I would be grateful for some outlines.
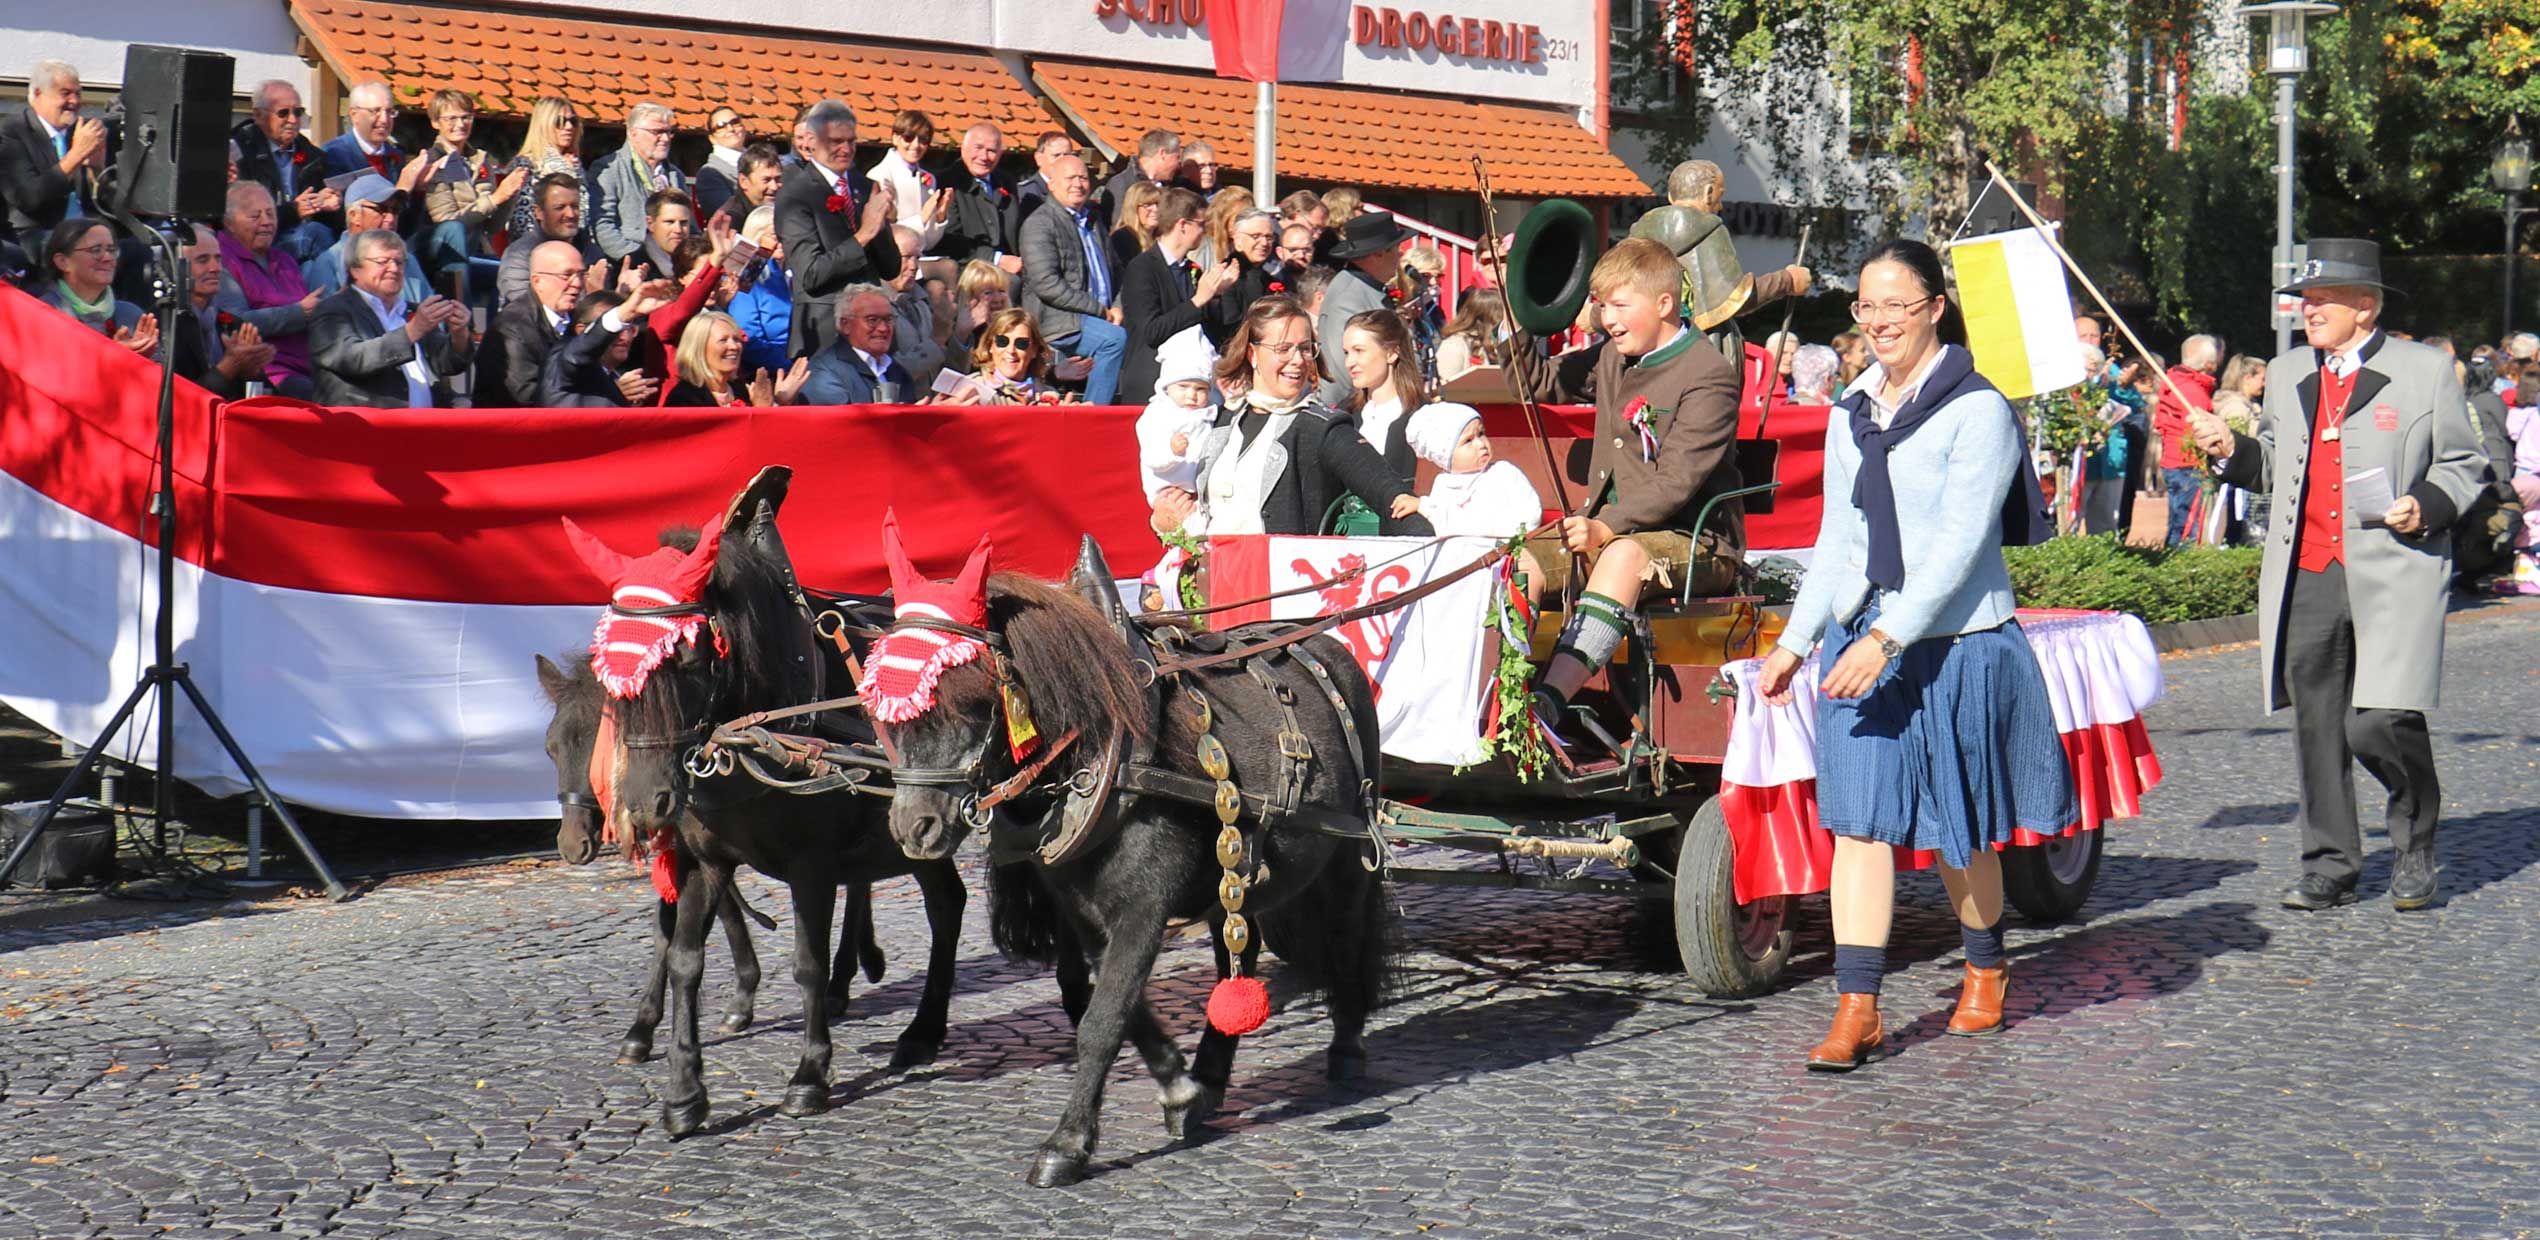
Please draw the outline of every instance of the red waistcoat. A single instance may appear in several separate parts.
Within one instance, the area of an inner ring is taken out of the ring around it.
[[[2321,439],[2321,432],[2342,426],[2360,369],[2359,365],[2340,378],[2324,367],[2319,371],[2320,385],[2300,517],[2297,565],[2302,571],[2323,572],[2330,564],[2342,564],[2345,501],[2341,490],[2344,476],[2342,439]]]

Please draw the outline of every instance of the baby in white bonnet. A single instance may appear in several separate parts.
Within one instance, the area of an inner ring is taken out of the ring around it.
[[[1415,454],[1440,468],[1429,492],[1420,499],[1420,510],[1439,535],[1479,535],[1501,540],[1530,530],[1543,521],[1543,504],[1532,484],[1515,464],[1496,460],[1477,411],[1463,404],[1433,403],[1411,415],[1404,436]]]
[[[1211,380],[1217,359],[1214,349],[1198,325],[1172,336],[1156,350],[1159,369],[1156,394],[1136,422],[1142,485],[1150,505],[1165,488],[1196,492],[1200,432],[1206,427],[1212,412],[1214,391]]]

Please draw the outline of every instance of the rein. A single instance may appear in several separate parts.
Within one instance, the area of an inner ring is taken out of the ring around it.
[[[1229,646],[1223,651],[1164,662],[1154,669],[1157,678],[1239,662],[1297,644],[1341,626],[1408,607],[1475,572],[1493,566],[1510,554],[1505,544],[1470,563],[1443,576],[1435,577],[1412,590],[1341,611],[1320,616],[1280,635],[1251,645]],[[1328,581],[1309,588],[1317,590],[1328,587]]]
[[[1398,555],[1350,569],[1323,580],[1250,598],[1192,608],[1139,612],[1135,618],[1150,621],[1166,621],[1198,617],[1327,590],[1334,585],[1349,582],[1437,547],[1456,535],[1441,535],[1413,547]],[[1557,523],[1547,523],[1527,532],[1527,538],[1557,527]]]

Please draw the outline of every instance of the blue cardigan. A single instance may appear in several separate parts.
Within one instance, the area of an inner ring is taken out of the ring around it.
[[[2020,471],[2024,437],[2013,409],[1999,393],[1987,388],[1966,392],[1934,412],[1926,424],[1890,452],[1890,474],[1901,533],[1904,586],[1885,600],[1876,627],[1899,644],[1997,627],[2012,617],[2015,602],[2001,551],[2004,499]],[[1861,453],[1843,409],[1827,421],[1823,480],[1824,507],[1812,561],[1778,645],[1805,657],[1831,621],[1855,615],[1868,598],[1866,525],[1852,498]]]

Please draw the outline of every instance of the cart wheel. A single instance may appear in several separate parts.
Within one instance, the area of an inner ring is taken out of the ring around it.
[[[1788,962],[1793,938],[1789,925],[1794,899],[1786,896],[1769,897],[1741,905],[1734,900],[1732,876],[1732,847],[1723,810],[1716,798],[1705,801],[1682,834],[1674,888],[1674,924],[1679,953],[1688,976],[1707,997],[1734,998],[1762,994],[1777,982]]]
[[[2049,923],[2069,920],[2079,913],[2092,889],[2101,864],[2102,831],[2084,830],[2067,837],[2057,837],[2039,845],[2006,849],[2002,857],[2005,894],[2010,904],[2031,921]]]

